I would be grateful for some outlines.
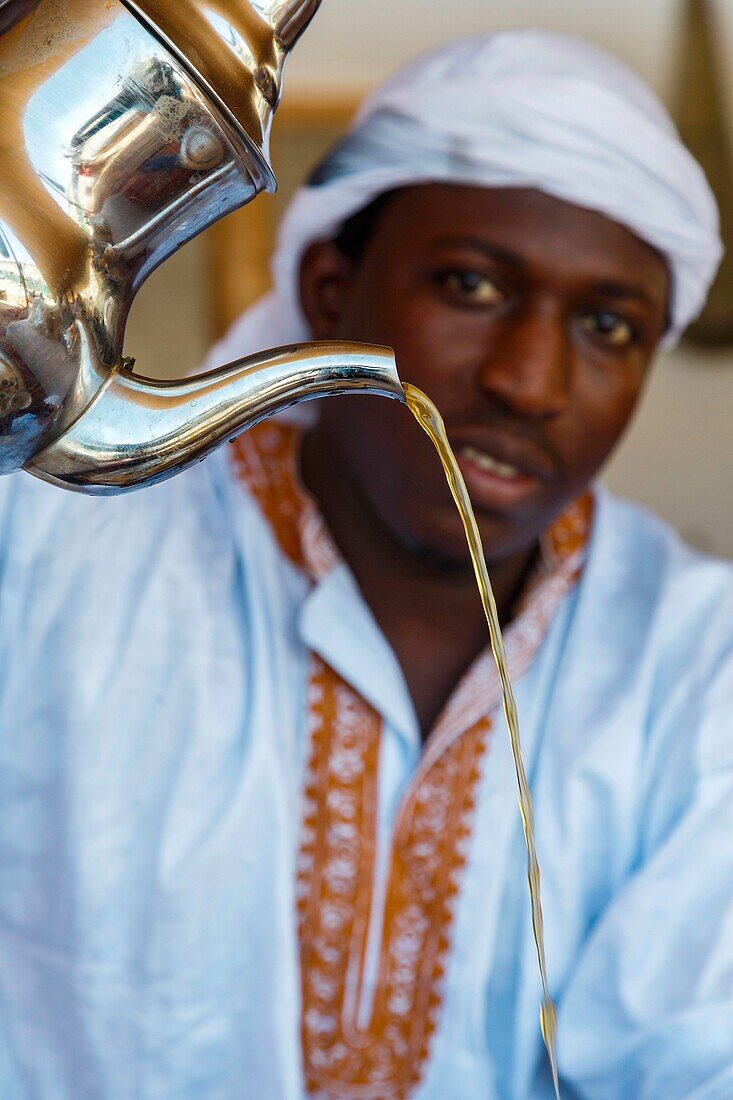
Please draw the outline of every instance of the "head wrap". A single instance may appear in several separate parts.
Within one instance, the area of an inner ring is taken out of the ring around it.
[[[598,212],[623,225],[666,257],[671,275],[670,324],[663,343],[670,348],[702,308],[722,255],[717,205],[701,168],[683,145],[668,114],[649,88],[617,59],[570,37],[536,31],[500,33],[459,41],[409,65],[365,101],[350,130],[294,198],[283,221],[273,264],[274,290],[247,312],[212,351],[206,365],[213,366],[266,348],[310,338],[298,301],[298,272],[303,253],[314,240],[332,238],[347,219],[382,194],[400,187],[428,182],[444,182],[489,187],[527,187]]]

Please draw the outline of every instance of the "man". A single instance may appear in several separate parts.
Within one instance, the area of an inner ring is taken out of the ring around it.
[[[541,1098],[553,1095],[537,1017],[540,998],[514,780],[499,691],[460,527],[432,451],[404,408],[377,398],[324,401],[307,427],[267,422],[196,470],[149,492],[106,501],[70,497],[20,476],[0,483],[2,547],[0,918],[0,1078],[4,1097],[347,1098]],[[291,208],[276,261],[276,289],[213,354],[217,360],[302,337],[363,339],[394,345],[402,378],[426,389],[441,409],[472,493],[506,635],[535,805],[551,992],[558,1005],[559,1060],[564,1097],[714,1100],[733,1095],[731,999],[733,897],[732,594],[730,567],[696,556],[651,517],[589,486],[628,423],[658,345],[672,343],[701,306],[720,255],[714,204],[706,184],[654,97],[614,60],[567,39],[527,32],[463,42],[417,64],[376,95]]]

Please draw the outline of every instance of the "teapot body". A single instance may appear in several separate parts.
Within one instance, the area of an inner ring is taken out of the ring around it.
[[[404,401],[392,350],[345,343],[274,349],[193,379],[164,384],[131,372],[132,362],[123,358],[124,329],[134,296],[146,277],[180,246],[223,216],[276,186],[268,155],[270,123],[280,97],[283,67],[289,51],[314,14],[321,0],[0,0],[0,476],[21,468],[56,485],[89,493],[118,493],[169,478],[263,417],[299,402],[334,393],[374,393]]]
[[[175,250],[217,219],[275,186],[265,147],[250,139],[200,83],[177,51],[134,11],[114,0],[41,0],[31,15],[0,36],[0,474],[20,468],[78,417],[104,382],[108,372],[121,366],[124,330],[132,299],[146,277]],[[265,138],[270,116],[252,99],[260,134]],[[256,12],[264,36],[272,34]]]

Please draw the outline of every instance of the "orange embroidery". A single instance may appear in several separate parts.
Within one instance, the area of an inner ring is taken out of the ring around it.
[[[238,477],[246,483],[275,534],[282,552],[297,566],[304,567],[299,526],[302,509],[302,498],[298,491],[295,465],[296,429],[266,422],[237,438],[230,447]]]
[[[308,1090],[325,1096],[387,1098],[408,1096],[420,1080],[439,1013],[453,911],[470,838],[475,789],[491,723],[484,718],[446,751],[407,796],[395,827],[383,914],[373,912],[378,766],[381,719],[329,666],[314,657],[311,679],[311,759],[306,783],[304,820],[298,876],[303,1008],[302,1039]],[[383,923],[374,990],[365,989],[370,924],[382,918]],[[371,1003],[360,1021],[362,999],[371,993]]]
[[[298,876],[298,921],[301,953],[303,1058],[308,1091],[325,1097],[394,1100],[409,1097],[421,1079],[439,1019],[454,910],[469,849],[481,763],[489,744],[492,718],[502,695],[489,650],[480,656],[455,690],[429,739],[394,826],[386,876],[377,869],[378,774],[382,719],[357,692],[320,658],[312,654],[309,687],[310,753],[306,777]],[[324,575],[339,558],[315,503],[298,484],[296,466],[297,430],[268,422],[240,437],[234,447],[234,463],[272,527],[284,554],[315,580]],[[543,638],[556,607],[579,575],[593,512],[593,497],[587,493],[566,510],[543,540],[543,561],[532,578],[506,637],[508,659],[515,679],[528,667]]]
[[[544,540],[545,554],[550,558],[549,567],[562,565],[566,568],[573,563],[579,572],[586,551],[589,533],[592,523],[594,507],[594,499],[591,491],[587,491],[570,504],[551,526]]]
[[[301,433],[296,427],[266,421],[238,437],[230,447],[236,474],[248,487],[273,531],[281,550],[289,560],[315,578],[323,577],[338,560],[338,554],[315,502],[300,484],[297,468],[297,452]]]

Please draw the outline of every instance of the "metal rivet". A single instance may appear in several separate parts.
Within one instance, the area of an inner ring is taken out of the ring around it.
[[[217,166],[222,162],[225,152],[224,144],[218,136],[202,125],[196,124],[188,128],[182,136],[179,157],[181,163],[184,167],[194,171],[209,170]]]

